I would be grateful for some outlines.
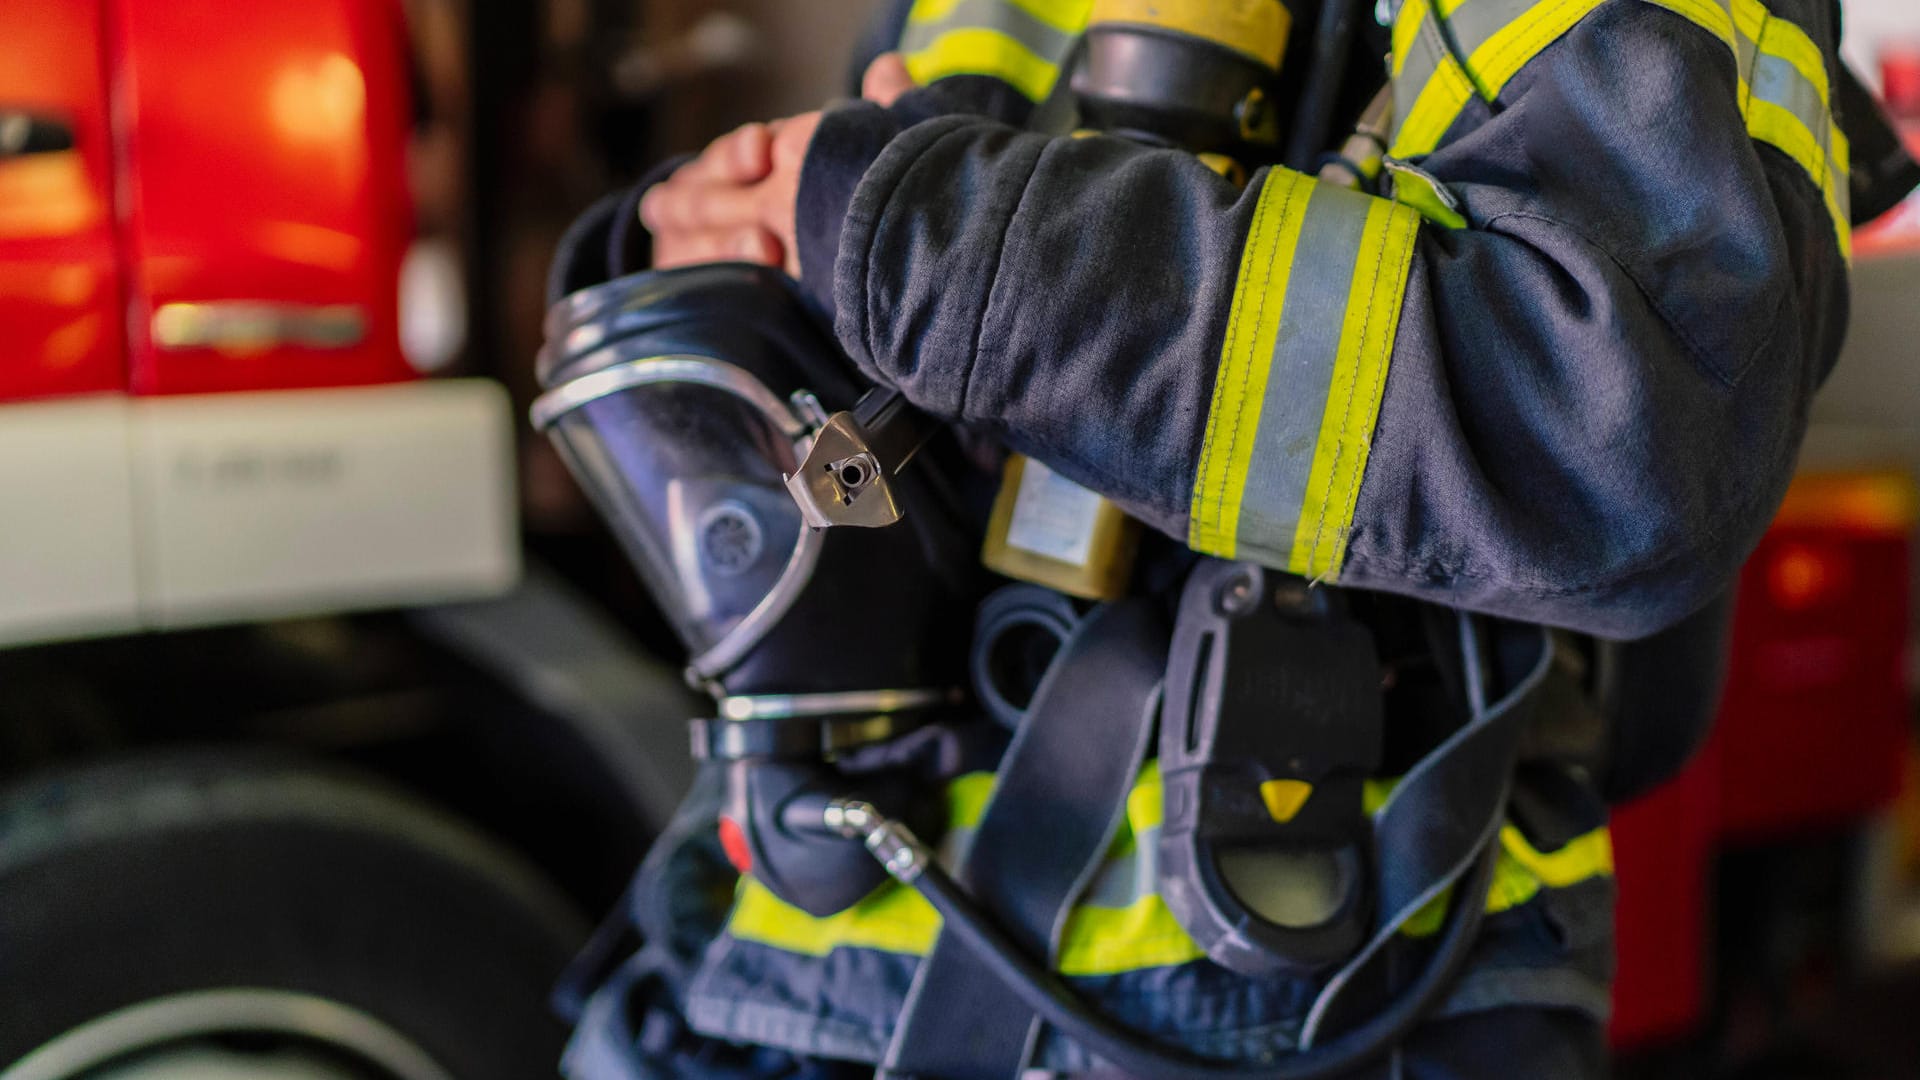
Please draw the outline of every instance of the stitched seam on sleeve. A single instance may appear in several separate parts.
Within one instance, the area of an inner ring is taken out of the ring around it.
[[[1283,254],[1276,248],[1272,256],[1261,269],[1260,285],[1251,331],[1256,345],[1259,338],[1259,330],[1264,320],[1264,310],[1271,291],[1272,270],[1275,262]],[[1228,433],[1227,460],[1231,461],[1236,455],[1243,418],[1247,412],[1244,397],[1242,407],[1235,411]],[[1289,189],[1277,213],[1278,222],[1285,223],[1302,184],[1288,176]],[[1215,500],[1216,506],[1224,506],[1224,497],[1233,480],[1229,469],[1222,469],[1219,493]],[[1253,360],[1237,365],[1237,384],[1242,394],[1251,374]],[[1221,521],[1223,531],[1229,527],[1237,533],[1239,523]],[[1273,182],[1274,174],[1269,174],[1268,183]]]
[[[1204,493],[1199,493],[1200,471],[1209,459],[1215,434],[1215,430],[1210,417],[1205,423],[1200,453],[1194,465],[1196,493],[1205,498]],[[1255,214],[1243,245],[1253,241],[1266,214],[1266,201],[1263,197],[1265,183],[1274,182],[1274,172],[1269,172],[1261,192],[1255,194],[1256,204]],[[1234,342],[1243,309],[1230,297],[1229,319],[1222,345],[1222,352]],[[1201,507],[1208,520],[1217,520],[1218,498],[1201,503]],[[1216,380],[1227,374],[1216,366]],[[1218,401],[1219,395],[1217,387],[1212,397]],[[1190,508],[1195,500],[1189,499]],[[1222,494],[1224,494],[1224,481],[1222,481]]]
[[[1329,488],[1337,491],[1346,442],[1346,432],[1351,420],[1360,380],[1356,377],[1350,381],[1341,411],[1341,425],[1335,438],[1333,471],[1329,479]],[[1375,253],[1372,264],[1367,271],[1369,282],[1367,301],[1359,334],[1359,348],[1364,349],[1372,314],[1372,302],[1378,291],[1380,280],[1380,270],[1384,262],[1384,244],[1381,251]],[[1317,517],[1314,538],[1309,554],[1309,562],[1315,560],[1322,546],[1328,518],[1327,506],[1323,505]]]
[[[1270,288],[1274,262],[1284,254],[1277,248],[1261,268],[1258,294],[1249,333],[1257,343]],[[1264,183],[1287,182],[1289,188],[1277,211],[1278,220],[1284,224],[1301,190],[1310,188],[1310,183],[1276,169],[1269,172]],[[1239,523],[1224,521],[1218,517],[1225,505],[1225,496],[1233,481],[1230,470],[1222,467],[1218,481],[1218,492],[1210,500],[1209,513],[1215,520],[1222,534],[1230,529],[1237,533]],[[1242,407],[1235,411],[1227,432],[1227,461],[1231,461],[1237,449],[1242,419],[1246,411],[1244,400]],[[1256,204],[1256,216],[1244,243],[1254,243],[1269,206],[1264,186]],[[1235,375],[1242,396],[1253,367],[1251,362],[1237,364]],[[1211,443],[1213,428],[1210,415],[1200,461],[1207,460],[1207,449]],[[1230,319],[1229,331],[1222,348],[1232,344],[1235,319]],[[1221,372],[1216,377],[1224,377],[1229,373]]]
[[[1363,348],[1370,328],[1373,311],[1373,300],[1382,285],[1382,269],[1397,268],[1392,275],[1398,284],[1400,296],[1393,304],[1391,317],[1396,327],[1403,308],[1405,292],[1411,275],[1410,261],[1421,229],[1418,225],[1405,231],[1405,239],[1389,260],[1384,245],[1376,257],[1367,308],[1360,333]],[[1375,403],[1376,410],[1384,407],[1384,383],[1391,366],[1392,347],[1388,346],[1386,361],[1379,364],[1367,400]],[[1345,502],[1340,508],[1340,519],[1348,522],[1351,531],[1359,496],[1366,479],[1363,472],[1355,480]],[[1380,420],[1377,411],[1373,424],[1369,425],[1366,439],[1371,445]],[[1319,532],[1324,531],[1326,520],[1324,512],[1317,528],[1314,551],[1318,551],[1320,543]],[[1350,391],[1347,417],[1351,417],[1352,391]],[[1355,468],[1363,468],[1356,460]]]

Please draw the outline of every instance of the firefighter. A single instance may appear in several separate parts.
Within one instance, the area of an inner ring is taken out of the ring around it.
[[[1590,639],[1642,639],[1694,618],[1723,594],[1785,492],[1814,392],[1835,362],[1846,325],[1851,202],[1884,201],[1849,160],[1880,123],[1837,58],[1839,9],[1827,0],[1383,0],[1336,111],[1363,129],[1335,171],[1263,166],[1241,185],[1179,150],[1029,129],[1054,95],[1088,16],[1089,0],[901,0],[883,19],[859,101],[735,131],[646,191],[636,205],[658,268],[738,259],[787,269],[823,313],[859,370],[933,415],[984,433],[1121,505],[1174,549],[1254,564],[1406,608],[1474,613],[1494,636],[1539,625]],[[824,919],[800,911],[747,880],[713,943],[685,953],[665,1010],[637,989],[661,968],[630,964],[590,1002],[567,1066],[574,1075],[860,1075],[898,1063],[898,1029],[940,920],[904,888]],[[1611,965],[1611,872],[1601,770],[1550,755],[1521,767],[1473,962],[1421,1026],[1362,1075],[1602,1077]],[[1156,776],[1141,776],[1106,864],[1060,932],[1052,966],[1114,1018],[1158,1040],[1216,1060],[1279,1064],[1323,1022],[1324,980],[1243,976],[1211,964],[1156,894],[1149,856],[1161,818]],[[1037,1028],[1019,1063],[1058,1074],[1105,1068],[1071,1040]],[[1389,740],[1436,741],[1421,725],[1436,698],[1402,692],[1388,703]],[[949,790],[950,826],[964,838],[993,782],[976,775]],[[1397,943],[1435,934],[1436,904],[1390,926]],[[978,999],[940,1002],[951,1029],[1002,988],[979,984]],[[1297,34],[1332,10],[1293,11]]]

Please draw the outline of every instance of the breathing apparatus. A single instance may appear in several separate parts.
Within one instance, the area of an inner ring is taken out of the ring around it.
[[[1259,1076],[1289,1079],[1340,1075],[1387,1050],[1416,1023],[1466,961],[1494,864],[1480,837],[1427,967],[1388,1006],[1315,1048],[1257,1068],[1222,1064],[1160,1048],[1104,1019],[1017,942],[932,858],[928,786],[900,769],[849,770],[848,762],[953,718],[968,652],[957,612],[979,599],[971,571],[978,537],[959,508],[950,459],[926,448],[941,427],[889,387],[866,388],[777,271],[730,264],[623,276],[570,294],[549,312],[534,416],[609,523],[689,651],[688,678],[716,698],[716,717],[692,722],[694,753],[727,769],[720,837],[731,861],[785,901],[819,917],[847,909],[888,877],[921,891],[953,933],[1037,1013],[1102,1058],[1143,1077]],[[1373,913],[1361,781],[1380,765],[1379,666],[1370,641],[1333,593],[1254,567],[1203,559],[1187,580],[1166,678],[1159,747],[1166,802],[1159,889],[1181,923],[1215,962],[1242,973],[1325,972],[1360,949]],[[1230,179],[1245,176],[1238,162],[1317,152],[1330,123],[1324,114],[1283,118],[1274,96],[1293,21],[1281,0],[1096,0],[1068,82],[1083,124],[1156,145],[1189,149]],[[990,525],[986,563],[1080,596],[1108,596],[1128,580],[1124,514],[1092,493],[1089,552],[1121,564],[1090,567],[1042,553],[1004,559],[1036,463],[1015,461]],[[1347,2],[1326,3],[1299,91],[1303,106],[1329,113],[1353,24]],[[1065,636],[1080,609],[1061,596],[983,606],[980,633],[1020,624]],[[975,647],[976,696],[1004,723],[1023,723],[1020,705],[993,691]]]
[[[629,275],[574,293],[551,309],[537,372],[549,390],[533,405],[533,423],[547,433],[606,520],[689,652],[687,679],[716,698],[716,717],[693,723],[694,756],[725,764],[728,776],[723,838],[730,859],[790,901],[818,915],[841,910],[878,886],[884,875],[864,854],[813,829],[793,830],[781,817],[792,798],[812,786],[848,787],[828,764],[862,747],[900,738],[950,710],[962,678],[963,637],[949,614],[969,590],[957,513],[943,493],[934,454],[895,477],[890,496],[910,514],[901,529],[822,532],[809,528],[782,483],[826,421],[828,407],[853,404],[859,388],[848,366],[778,272],[740,263]],[[858,789],[896,797],[906,779],[879,774],[861,778]]]

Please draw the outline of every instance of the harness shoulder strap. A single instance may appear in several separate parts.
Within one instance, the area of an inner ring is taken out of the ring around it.
[[[1166,665],[1167,629],[1152,603],[1136,598],[1097,609],[1068,639],[1042,681],[998,771],[994,793],[957,876],[1025,951],[1052,957],[1071,906],[1098,868],[1124,813],[1126,800],[1145,758],[1159,703],[1160,679]],[[914,974],[881,1075],[935,1077],[945,1080],[1003,1080],[1018,1075],[1036,1042],[1040,1023],[1015,995],[1000,992],[998,980],[965,946],[943,932]]]

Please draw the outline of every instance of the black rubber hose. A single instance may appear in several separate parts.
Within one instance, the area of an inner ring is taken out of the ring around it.
[[[1278,1062],[1261,1065],[1230,1064],[1147,1043],[1105,1017],[1053,973],[1031,958],[937,865],[930,865],[913,884],[944,919],[944,926],[988,965],[998,978],[1040,1016],[1105,1061],[1143,1080],[1330,1080],[1367,1065],[1396,1045],[1413,1029],[1450,986],[1465,965],[1481,925],[1498,855],[1497,841],[1483,852],[1454,896],[1434,954],[1413,983],[1376,1016],[1321,1045]]]

